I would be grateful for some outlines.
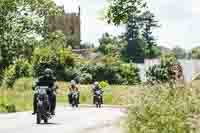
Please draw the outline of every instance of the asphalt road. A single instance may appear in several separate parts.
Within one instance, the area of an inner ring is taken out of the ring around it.
[[[69,107],[58,107],[60,108],[56,110],[56,116],[50,120],[49,119],[49,124],[45,124],[37,125],[36,122],[36,116],[32,116],[30,112],[23,112],[8,114],[0,114],[0,133],[122,133],[119,128],[117,123],[120,121],[121,117],[125,116],[125,112],[124,114],[121,109],[117,108],[103,108],[99,109],[93,108],[83,108],[73,109]]]

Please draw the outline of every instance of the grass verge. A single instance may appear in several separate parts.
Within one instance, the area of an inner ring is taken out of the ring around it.
[[[21,79],[17,80],[13,88],[9,88],[1,87],[0,90],[0,112],[10,112],[21,111],[31,110],[32,108],[32,102],[33,96],[32,87],[32,83],[33,79],[29,78],[31,79]],[[128,103],[128,87],[130,86],[119,86],[115,85],[117,86],[109,86],[109,88],[103,90],[105,91],[104,96],[104,102],[105,104],[122,105],[127,105]],[[65,82],[58,82],[59,90],[58,88],[57,95],[57,102],[63,104],[68,103],[67,95],[68,91],[69,84]],[[81,95],[80,100],[81,104],[92,104],[92,99],[91,86],[89,85],[79,85]],[[7,108],[14,105],[16,107],[11,111],[8,110]]]

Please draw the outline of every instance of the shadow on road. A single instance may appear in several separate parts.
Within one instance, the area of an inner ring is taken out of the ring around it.
[[[42,123],[38,125],[61,125],[61,123],[54,123],[50,122],[48,123]]]

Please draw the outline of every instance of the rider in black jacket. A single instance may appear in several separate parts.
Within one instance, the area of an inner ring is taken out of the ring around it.
[[[102,87],[101,89],[98,82],[94,82],[93,93],[94,94],[93,99],[93,104],[97,103],[96,102],[96,101],[95,98],[96,100],[95,95],[96,91],[101,90],[103,93]],[[103,105],[103,97],[101,97],[101,102]]]
[[[47,68],[48,69],[45,69],[44,75],[38,78],[38,79],[33,87],[33,89],[34,91],[36,87],[39,86],[49,86],[47,87],[51,88],[51,90],[47,92],[50,101],[49,101],[51,105],[50,112],[53,115],[55,115],[56,101],[56,91],[57,87],[55,83],[56,83],[56,79],[57,78],[53,77],[53,73],[52,70]],[[34,109],[32,114],[34,114],[32,115],[36,114],[37,106],[37,93],[34,94],[33,105],[33,109]]]

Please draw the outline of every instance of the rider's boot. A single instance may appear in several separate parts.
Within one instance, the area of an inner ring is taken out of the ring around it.
[[[52,95],[52,99],[51,108],[51,115],[55,115],[56,101],[56,95]]]
[[[33,105],[33,111],[32,115],[35,115],[37,111],[37,94],[34,94]]]

